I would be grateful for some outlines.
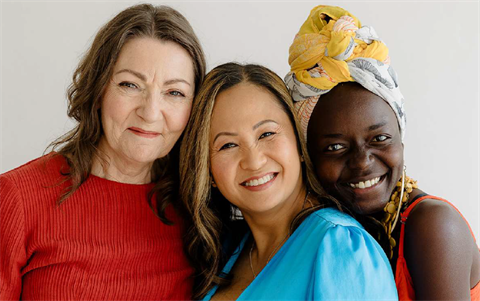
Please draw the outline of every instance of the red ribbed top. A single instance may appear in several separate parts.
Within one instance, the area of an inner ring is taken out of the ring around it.
[[[193,271],[186,258],[182,248],[183,222],[170,205],[166,212],[167,217],[176,223],[173,227],[165,225],[154,214],[148,205],[146,196],[153,184],[140,185],[124,184],[90,176],[72,196],[58,207],[56,202],[61,191],[68,184],[59,185],[61,168],[68,168],[64,157],[47,155],[0,176],[0,251],[1,257],[0,300],[38,300],[42,299],[57,300],[162,300],[169,299],[182,300],[191,298],[192,276]]]

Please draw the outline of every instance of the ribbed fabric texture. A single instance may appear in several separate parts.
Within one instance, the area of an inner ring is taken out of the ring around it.
[[[92,176],[68,199],[60,206],[56,204],[59,195],[68,183],[58,185],[62,178],[60,170],[69,170],[64,157],[47,155],[0,176],[0,213],[1,257],[0,300],[164,300],[168,299],[183,300],[190,298],[193,282],[191,276],[193,272],[183,252],[182,239],[185,224],[170,205],[166,212],[168,218],[174,222],[175,226],[167,226],[158,219],[148,205],[146,196],[154,184],[140,185],[123,184]]]

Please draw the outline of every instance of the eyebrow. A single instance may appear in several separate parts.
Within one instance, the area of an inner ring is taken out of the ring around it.
[[[373,125],[372,125],[367,128],[368,131],[373,131],[386,125],[387,123],[387,121],[383,121],[377,124]]]
[[[128,73],[132,74],[140,79],[145,82],[147,81],[147,77],[143,74],[139,72],[129,69],[123,69],[115,73],[115,75],[117,74],[124,73]],[[181,82],[191,86],[191,84],[187,81],[183,79],[179,78],[173,78],[175,79],[170,79],[164,82],[166,83],[163,84],[170,85]]]
[[[387,123],[387,121],[383,121],[377,124],[372,125],[367,128],[367,131],[370,132],[382,127],[386,125]],[[339,138],[343,137],[343,134],[337,133],[331,133],[333,134],[328,134],[322,135],[322,137],[329,138]]]
[[[261,125],[272,122],[272,123],[279,124],[273,120],[269,119],[265,120],[259,122],[252,127],[253,130],[255,130],[261,126]]]
[[[329,138],[339,138],[343,136],[342,134],[326,134],[321,136],[324,136],[322,137]]]
[[[123,69],[115,73],[115,75],[117,74],[124,73],[128,73],[132,74],[137,77],[144,81],[146,81],[146,76],[141,73],[135,71],[130,69]]]
[[[183,79],[178,78],[176,79],[171,79],[166,81],[165,84],[168,85],[174,84],[177,83],[184,83],[188,85],[189,86],[191,86],[191,84],[187,81]]]
[[[255,130],[264,124],[272,122],[273,123],[278,124],[277,122],[273,120],[268,119],[259,122],[252,127],[253,130]],[[218,138],[223,135],[228,136],[238,136],[238,134],[237,133],[227,132],[219,132],[215,137],[213,142],[214,144],[217,139]]]

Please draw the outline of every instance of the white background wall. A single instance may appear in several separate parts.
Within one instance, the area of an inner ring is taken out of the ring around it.
[[[479,165],[479,1],[447,2],[443,1],[413,2],[367,1],[279,2],[191,2],[154,2],[172,6],[185,15],[196,31],[207,55],[208,69],[228,61],[259,63],[269,67],[283,77],[288,71],[288,48],[300,26],[315,5],[326,4],[342,6],[358,17],[364,25],[372,25],[389,47],[393,65],[399,75],[400,86],[405,97],[408,121],[405,148],[408,174],[419,181],[421,188],[427,192],[449,199],[458,207],[469,221],[477,237],[480,238]],[[66,116],[66,101],[65,92],[77,63],[98,29],[120,11],[136,2],[75,2],[69,1],[41,2],[1,1],[1,37],[0,172],[5,172],[41,155],[50,142],[73,126]]]

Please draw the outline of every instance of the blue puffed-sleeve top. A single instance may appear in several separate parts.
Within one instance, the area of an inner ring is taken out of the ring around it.
[[[316,211],[307,217],[264,268],[244,291],[237,300],[398,300],[393,274],[389,263],[384,252],[378,244],[363,228],[356,220],[334,208],[326,208]],[[228,274],[234,265],[246,242],[251,234],[247,233],[225,266],[223,272]],[[203,300],[210,300],[215,293],[218,287],[213,287]]]

